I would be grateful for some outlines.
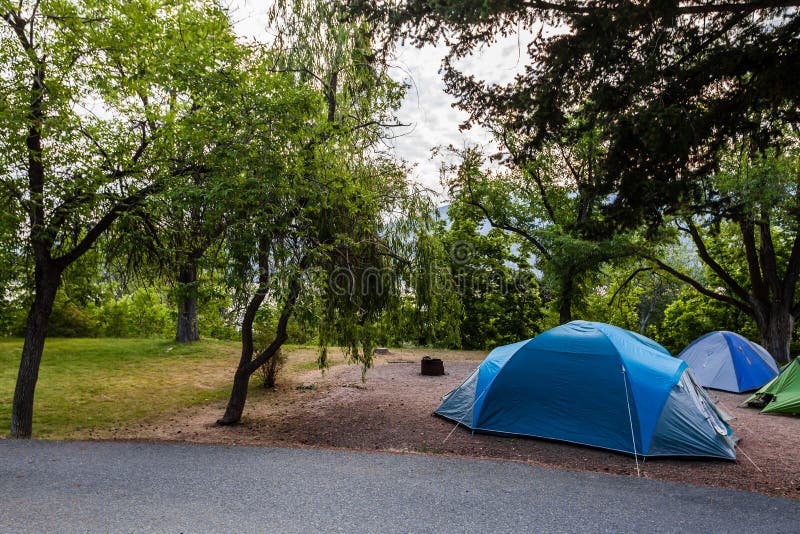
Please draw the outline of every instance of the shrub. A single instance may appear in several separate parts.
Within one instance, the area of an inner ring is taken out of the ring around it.
[[[283,353],[283,351],[279,349],[277,353],[258,369],[257,375],[262,381],[262,387],[267,389],[275,387],[276,379],[277,375],[283,367],[286,361],[286,357]]]
[[[97,337],[100,333],[100,326],[97,320],[88,313],[73,302],[62,289],[57,293],[48,327],[48,335],[55,337]]]

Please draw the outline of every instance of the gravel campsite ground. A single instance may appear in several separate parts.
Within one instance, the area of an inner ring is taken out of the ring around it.
[[[214,423],[224,410],[224,402],[218,401],[154,420],[145,420],[122,427],[93,431],[88,437],[96,439],[171,441],[204,443],[357,449],[514,460],[542,466],[636,476],[636,466],[633,457],[597,449],[538,439],[502,437],[472,433],[432,414],[443,395],[458,385],[480,363],[480,354],[452,352],[437,355],[445,360],[446,375],[437,377],[421,376],[419,366],[419,351],[395,351],[379,358],[362,383],[360,367],[340,364],[323,374],[315,370],[292,374],[276,391],[253,392],[241,424],[234,427],[217,427]],[[730,423],[741,439],[737,462],[672,459],[651,459],[640,463],[641,476],[699,485],[748,490],[800,499],[800,416],[761,415],[757,410],[738,406],[747,396],[712,391],[711,395],[722,409],[735,417]]]

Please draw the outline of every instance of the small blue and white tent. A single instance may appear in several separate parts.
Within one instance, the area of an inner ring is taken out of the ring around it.
[[[697,385],[684,362],[672,357],[666,349],[650,339],[620,328],[601,323],[574,321],[549,330],[532,339],[494,349],[464,383],[447,395],[435,413],[476,431],[531,436],[589,445],[642,456],[699,456],[735,459],[735,436],[703,389]]]
[[[688,364],[701,386],[738,393],[759,388],[778,375],[778,365],[766,349],[735,333],[726,331],[716,331],[705,335],[695,340],[677,356]]]

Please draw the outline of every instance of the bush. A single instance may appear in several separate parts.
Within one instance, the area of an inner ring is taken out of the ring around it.
[[[263,342],[264,348],[274,338],[280,313],[277,309],[263,305],[258,311],[253,325],[254,333],[254,339]],[[316,340],[314,325],[307,324],[296,317],[292,315],[287,324],[287,343],[302,345],[314,344]]]
[[[57,293],[48,329],[48,335],[57,337],[172,338],[175,334],[177,315],[176,305],[170,301],[167,293],[153,287],[140,287],[131,293],[122,295],[115,294],[115,286],[109,284],[94,289],[97,294],[88,296],[82,291],[76,291],[73,284],[69,287],[61,287]],[[230,309],[229,299],[220,292],[207,291],[198,297],[198,327],[202,336],[227,340],[239,339],[237,311]],[[27,315],[33,297],[29,294],[21,291],[15,292],[7,291],[8,296],[4,299],[0,298],[0,336],[24,337]],[[308,337],[293,320],[290,324],[290,338],[292,342],[304,342]]]
[[[100,334],[100,325],[97,320],[84,310],[71,301],[64,291],[61,290],[57,293],[48,327],[48,335],[54,337],[98,337]]]
[[[171,335],[175,324],[175,312],[163,301],[156,290],[148,288],[140,288],[130,295],[126,295],[118,299],[107,298],[101,306],[92,308],[97,321],[102,325],[102,335],[109,337],[167,337]]]
[[[281,349],[279,349],[276,354],[257,370],[257,375],[262,381],[262,387],[269,389],[275,387],[276,379],[277,375],[283,367],[286,361],[286,357]]]
[[[19,298],[17,299],[0,299],[0,336],[11,336],[20,337],[24,336],[27,314],[30,303],[27,298]]]
[[[754,341],[759,342],[758,332],[752,319],[734,308],[699,294],[690,289],[683,289],[676,300],[664,310],[664,319],[657,329],[655,339],[676,355],[695,339],[709,332],[720,330],[727,330],[736,332]]]

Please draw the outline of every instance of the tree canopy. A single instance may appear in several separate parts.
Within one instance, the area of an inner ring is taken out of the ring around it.
[[[354,1],[354,9],[383,22],[389,39],[406,38],[419,45],[444,41],[451,49],[442,66],[447,89],[469,115],[468,124],[483,124],[501,135],[508,131],[517,137],[516,163],[534,158],[543,145],[566,134],[579,136],[599,129],[605,149],[597,164],[604,179],[601,193],[614,197],[603,209],[607,226],[630,226],[644,220],[655,224],[680,201],[698,196],[700,180],[716,169],[721,155],[731,142],[747,136],[758,150],[783,142],[786,124],[798,124],[800,42],[796,38],[800,25],[797,2],[708,3],[687,1],[649,2],[587,2],[571,0],[548,2],[486,2],[471,0]],[[507,85],[498,86],[457,70],[457,60],[500,38],[517,33],[521,28],[532,33],[526,47],[530,60],[523,72]]]
[[[34,390],[52,306],[64,270],[85,255],[121,216],[135,214],[149,196],[163,189],[168,178],[191,171],[169,157],[174,134],[195,112],[203,96],[236,60],[235,40],[225,13],[210,2],[98,2],[87,0],[79,2],[1,2],[0,57],[3,100],[0,106],[0,159],[2,199],[14,215],[15,228],[33,260],[35,296],[28,317],[24,348],[13,405],[12,436],[30,437]]]
[[[237,193],[233,204],[240,213],[237,226],[228,233],[229,246],[249,298],[242,321],[243,348],[228,406],[219,424],[234,424],[241,418],[251,374],[275,357],[286,339],[289,320],[294,316],[313,315],[320,349],[319,365],[327,365],[327,347],[332,344],[342,346],[350,361],[360,363],[365,371],[371,364],[381,315],[398,304],[403,281],[415,285],[415,296],[425,310],[436,309],[437,320],[449,312],[436,306],[443,293],[424,291],[423,273],[408,278],[408,264],[429,261],[431,248],[415,246],[414,236],[425,234],[433,209],[408,181],[404,167],[380,151],[380,141],[395,121],[393,115],[404,89],[388,76],[386,64],[374,62],[370,28],[361,21],[340,21],[335,5],[296,0],[275,3],[273,13],[278,22],[274,69],[310,91],[313,96],[290,137],[276,144],[274,139],[264,144],[270,165],[258,160],[245,170],[245,179],[251,181],[244,195]],[[275,331],[267,346],[257,351],[253,344],[253,322],[262,303],[267,299],[277,304],[278,316]],[[297,116],[289,106],[280,106],[279,117]],[[262,142],[269,137],[262,131]]]
[[[352,9],[384,23],[386,39],[409,39],[416,45],[443,42],[450,46],[442,68],[447,89],[470,116],[464,127],[481,124],[494,133],[502,147],[497,157],[523,176],[555,144],[576,149],[587,139],[593,139],[592,193],[596,199],[595,215],[584,226],[578,248],[590,253],[600,242],[646,225],[648,237],[663,236],[663,230],[676,222],[694,244],[699,256],[721,282],[723,289],[709,288],[636,244],[628,248],[706,295],[734,307],[756,320],[762,341],[779,360],[787,359],[795,312],[796,269],[800,251],[791,245],[800,230],[793,215],[795,208],[797,170],[789,163],[797,146],[800,49],[800,15],[796,2],[714,3],[683,1],[653,2],[480,2],[472,0],[386,2],[378,0],[352,2]],[[457,60],[512,33],[527,39],[528,64],[511,82],[500,86],[459,70]],[[749,278],[744,284],[716,260],[704,241],[725,219],[740,228]],[[789,241],[784,258],[776,241]],[[559,190],[559,183],[544,186],[544,192]],[[788,211],[777,207],[777,197],[785,201]],[[542,220],[531,213],[528,223]]]

